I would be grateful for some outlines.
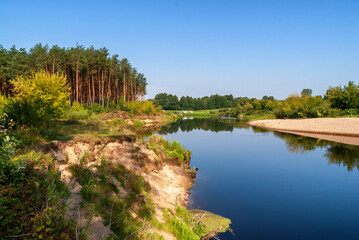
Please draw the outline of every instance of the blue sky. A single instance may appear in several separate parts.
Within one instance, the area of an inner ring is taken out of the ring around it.
[[[85,46],[106,47],[113,53],[129,59],[132,64],[145,74],[149,82],[147,99],[161,92],[197,97],[214,94],[229,94],[261,98],[264,95],[272,95],[281,100],[292,93],[299,92],[304,88],[312,88],[315,95],[324,94],[328,87],[347,84],[349,80],[359,84],[359,1],[344,0],[340,1],[320,0],[261,0],[213,1],[209,0],[165,1],[148,0],[144,1],[35,1],[13,1],[2,1],[0,6],[0,42],[6,49],[14,45],[28,49],[38,43],[71,47],[78,43]]]

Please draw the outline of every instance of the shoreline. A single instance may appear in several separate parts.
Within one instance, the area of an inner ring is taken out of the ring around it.
[[[309,137],[322,139],[324,140],[342,143],[346,144],[359,146],[359,118],[317,118],[313,119],[282,119],[260,120],[253,121],[246,123],[251,126],[264,128],[269,130],[293,134]]]

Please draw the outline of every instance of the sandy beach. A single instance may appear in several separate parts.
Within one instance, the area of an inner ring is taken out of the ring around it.
[[[282,119],[260,120],[252,121],[248,123],[249,125],[268,129],[283,132],[291,133],[310,137],[319,138],[325,140],[337,142],[354,145],[359,145],[359,118],[317,118],[313,119]]]

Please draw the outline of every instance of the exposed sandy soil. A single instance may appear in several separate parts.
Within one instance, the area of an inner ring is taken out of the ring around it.
[[[74,180],[71,173],[68,169],[72,164],[77,164],[82,157],[87,152],[91,152],[94,159],[86,165],[90,168],[96,164],[100,164],[102,157],[111,162],[123,165],[128,170],[143,177],[145,181],[149,183],[150,187],[149,197],[154,204],[156,212],[155,215],[159,221],[164,221],[162,209],[167,208],[175,211],[177,205],[185,207],[187,205],[188,193],[188,189],[193,182],[193,174],[189,173],[184,166],[178,166],[175,162],[159,158],[153,151],[147,148],[145,144],[133,143],[127,141],[113,140],[109,142],[101,142],[95,143],[81,142],[67,143],[59,144],[59,149],[53,152],[55,157],[62,162],[59,167],[62,173],[63,180],[70,186],[71,194],[69,201],[69,208],[68,215],[79,222],[80,227],[84,227],[87,223],[88,219],[86,214],[78,207],[82,200],[80,194],[81,186],[78,182]],[[89,239],[96,240],[101,238],[112,232],[103,224],[104,220],[100,215],[92,219],[89,229]],[[112,180],[118,187],[120,191],[119,198],[125,198],[129,192],[122,188],[119,182],[114,179]],[[168,239],[175,239],[170,233],[160,233]],[[94,172],[97,168],[92,168]],[[65,164],[65,156],[67,157]]]
[[[258,120],[247,123],[252,126],[260,127],[272,130],[306,136],[315,138],[319,138],[325,140],[337,142],[354,145],[359,145],[359,118],[317,118],[313,119],[285,119],[277,120],[279,119],[267,120]]]

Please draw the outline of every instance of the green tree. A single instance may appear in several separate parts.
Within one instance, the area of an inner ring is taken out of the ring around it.
[[[46,73],[45,71],[39,71],[41,72],[31,74],[29,77],[18,77],[10,82],[12,83],[14,90],[14,95],[5,107],[5,111],[10,119],[13,119],[17,124],[40,125],[48,122],[51,118],[60,117],[69,105],[69,88],[66,82],[66,79],[64,75]]]
[[[43,46],[41,43],[39,43],[34,46],[34,47],[30,49],[29,56],[29,66],[36,71],[45,70],[47,73],[48,69],[47,57],[48,53],[48,46],[47,44]]]
[[[190,110],[194,110],[195,109],[195,105],[194,100],[192,97],[187,96],[186,98],[188,105],[188,109]]]
[[[181,109],[179,101],[177,96],[175,95],[170,94],[169,96],[168,94],[169,98],[169,104],[168,109],[171,110],[179,110]]]
[[[325,96],[329,101],[331,105],[332,108],[346,109],[355,108],[359,108],[359,87],[353,83],[351,80],[348,84],[348,86],[344,86],[344,89],[340,86],[336,87],[329,87]]]
[[[126,94],[128,90],[128,84],[126,80],[126,76],[128,76],[130,74],[131,66],[127,58],[123,58],[122,60],[121,58],[120,65],[122,74],[123,90],[122,88],[123,92],[124,106],[126,106],[126,100],[128,96]]]
[[[182,96],[180,99],[180,103],[182,111],[183,110],[188,110],[188,103],[186,97]]]
[[[303,89],[301,93],[301,96],[312,96],[312,89]]]

